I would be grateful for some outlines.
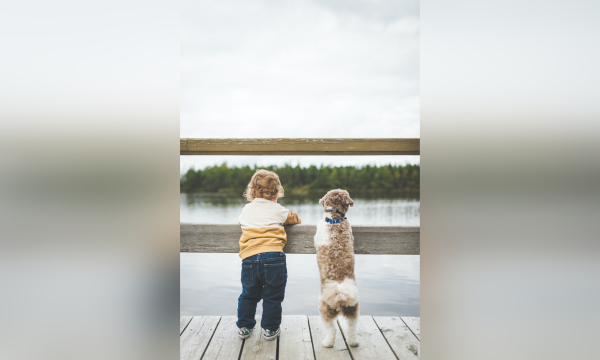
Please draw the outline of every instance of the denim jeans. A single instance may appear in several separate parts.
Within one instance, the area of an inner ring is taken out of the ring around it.
[[[242,264],[241,279],[243,290],[238,300],[238,319],[237,323],[238,328],[245,327],[252,329],[256,323],[255,316],[257,304],[262,298],[263,302],[263,311],[261,327],[275,332],[281,324],[282,312],[281,304],[284,299],[285,288],[287,280],[286,255],[282,252],[268,252],[259,254],[243,259]]]

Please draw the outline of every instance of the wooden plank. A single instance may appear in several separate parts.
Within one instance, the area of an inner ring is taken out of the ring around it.
[[[418,339],[420,340],[420,317],[401,317],[402,321],[406,324]]]
[[[238,329],[236,325],[237,317],[233,316],[223,316],[220,321],[208,346],[201,360],[221,360],[238,359],[243,342],[238,336]],[[199,360],[201,358],[195,358],[195,360]]]
[[[400,359],[414,360],[419,359],[420,349],[420,342],[413,333],[399,317],[372,317],[379,328],[397,357]]]
[[[339,329],[337,322],[335,323],[336,329],[336,338],[334,346],[331,348],[326,348],[321,345],[325,337],[325,335],[321,321],[319,316],[308,316],[310,329],[312,337],[315,355],[316,360],[350,360],[352,359],[349,352],[343,337]]]
[[[180,316],[180,335],[181,335],[192,319],[194,317],[190,316]]]
[[[180,138],[180,155],[420,155],[420,139],[416,138],[336,138],[318,138],[238,139],[220,139]]]
[[[398,226],[351,226],[355,240],[354,245],[355,254],[385,254],[408,255],[420,255],[420,227]]]
[[[355,241],[354,246],[356,254],[387,254],[410,255],[420,255],[420,227],[408,226],[357,226],[352,226]],[[223,253],[239,253],[239,239],[242,233],[240,226],[236,224],[198,224],[180,223],[180,252]],[[316,225],[285,225],[288,240],[283,252],[291,254],[315,254],[314,241],[314,236],[316,232]]]
[[[397,359],[384,337],[371,316],[360,316],[357,325],[357,339],[360,346],[348,348],[354,360],[395,360]],[[338,322],[340,326],[342,333],[345,336],[348,326],[344,317],[338,317]]]
[[[315,360],[308,321],[308,317],[305,315],[287,315],[282,318],[280,341],[279,339],[279,360]]]
[[[244,345],[240,360],[276,360],[277,354],[277,344],[278,340],[266,341],[262,334],[262,329],[260,326],[261,316],[255,316],[257,323],[250,337],[246,339]]]
[[[180,338],[180,360],[197,360],[201,358],[211,340],[216,328],[219,323],[220,317],[218,316],[195,316],[191,321],[183,333]]]

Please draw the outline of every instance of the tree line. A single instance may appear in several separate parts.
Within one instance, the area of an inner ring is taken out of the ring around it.
[[[408,165],[404,166],[396,165],[374,166],[367,165],[360,168],[353,166],[340,166],[336,167],[312,165],[306,168],[288,165],[282,166],[252,167],[248,166],[240,167],[228,167],[226,162],[219,166],[208,167],[202,170],[191,169],[180,178],[180,192],[226,192],[243,191],[257,169],[261,168],[269,170],[278,174],[285,191],[294,193],[321,192],[336,188],[341,188],[351,191],[380,192],[418,192],[420,188],[420,165]]]

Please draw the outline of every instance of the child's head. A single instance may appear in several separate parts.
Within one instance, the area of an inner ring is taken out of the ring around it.
[[[249,202],[257,198],[263,198],[269,200],[275,200],[284,196],[284,190],[280,182],[278,175],[273,172],[262,169],[258,169],[252,177],[248,185],[244,195]]]

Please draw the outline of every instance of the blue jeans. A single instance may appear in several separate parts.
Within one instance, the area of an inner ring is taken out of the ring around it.
[[[286,255],[282,252],[268,252],[259,254],[243,259],[242,266],[241,279],[243,290],[238,300],[238,319],[237,323],[238,328],[245,327],[249,329],[253,329],[256,323],[255,316],[257,304],[262,298],[263,302],[263,311],[261,327],[275,332],[281,324],[282,312],[281,304],[284,299],[285,288],[287,280]]]

